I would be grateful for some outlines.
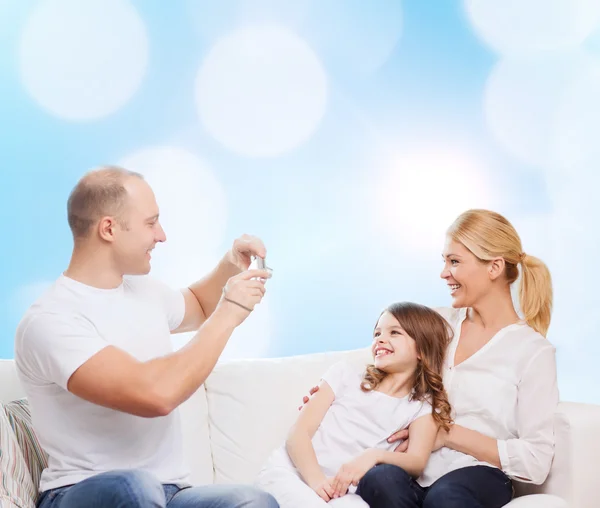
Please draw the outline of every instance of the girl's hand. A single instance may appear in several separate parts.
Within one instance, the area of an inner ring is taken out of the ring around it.
[[[340,497],[346,494],[350,485],[357,486],[362,477],[373,467],[378,463],[378,450],[374,449],[369,449],[356,458],[342,466],[335,477],[332,482],[333,494],[334,498]]]
[[[318,481],[314,482],[308,486],[317,493],[325,502],[329,502],[332,498],[334,493],[331,485],[332,479],[324,476]]]

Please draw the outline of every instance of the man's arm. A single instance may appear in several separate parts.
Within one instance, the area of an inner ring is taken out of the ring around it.
[[[108,346],[98,352],[76,370],[69,378],[67,389],[75,395],[96,404],[143,417],[155,417],[167,415],[193,394],[210,374],[233,331],[250,313],[241,306],[251,309],[262,300],[264,289],[263,283],[252,278],[269,278],[269,273],[263,270],[250,270],[233,277],[227,284],[224,296],[236,303],[222,299],[213,313],[204,323],[194,337],[186,346],[171,354],[145,362],[140,362],[127,353],[113,346]]]
[[[264,258],[266,254],[265,246],[260,239],[248,235],[244,235],[235,241],[231,250],[225,255],[214,269],[203,278],[182,290],[185,303],[185,313],[182,322],[172,333],[196,331],[214,311],[220,299],[222,290],[228,280],[242,271],[247,270],[251,262],[251,256],[256,255]]]

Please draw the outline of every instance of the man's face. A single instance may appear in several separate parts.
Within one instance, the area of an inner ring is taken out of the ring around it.
[[[128,201],[121,218],[121,224],[115,237],[114,245],[115,261],[119,270],[124,274],[133,275],[142,275],[150,272],[151,251],[157,243],[166,241],[166,235],[159,221],[159,211],[154,194],[150,186],[145,181],[138,178],[130,178],[125,184],[128,194]]]

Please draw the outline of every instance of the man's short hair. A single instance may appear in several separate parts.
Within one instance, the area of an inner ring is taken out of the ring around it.
[[[88,236],[93,225],[104,216],[114,216],[122,225],[126,226],[120,219],[127,203],[128,195],[124,183],[130,177],[144,178],[141,174],[116,166],[105,166],[87,173],[82,177],[70,193],[67,204],[68,222],[73,235],[74,239],[83,238]]]

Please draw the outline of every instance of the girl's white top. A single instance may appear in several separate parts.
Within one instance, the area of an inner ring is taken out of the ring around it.
[[[317,459],[326,476],[334,477],[342,465],[356,458],[367,449],[376,448],[392,451],[398,443],[388,443],[387,438],[396,431],[405,427],[421,416],[431,414],[432,408],[428,402],[412,400],[410,396],[398,398],[376,391],[364,392],[360,387],[365,368],[342,361],[333,365],[322,377],[331,387],[336,396],[312,440]],[[294,467],[283,445],[272,454],[266,467]]]
[[[479,351],[455,367],[454,358],[467,308],[459,309],[437,309],[450,323],[455,334],[448,350],[444,372],[444,384],[452,406],[455,423],[496,439],[502,470],[511,478],[525,482],[539,484],[544,482],[550,470],[554,451],[554,437],[553,424],[559,398],[556,370],[555,349],[549,341],[526,324],[513,324],[502,329]],[[464,467],[489,464],[479,461],[473,457],[448,448],[443,448],[432,454],[423,476],[418,480],[421,485],[427,486],[445,473]]]

